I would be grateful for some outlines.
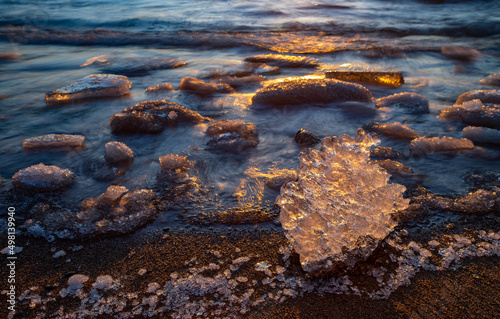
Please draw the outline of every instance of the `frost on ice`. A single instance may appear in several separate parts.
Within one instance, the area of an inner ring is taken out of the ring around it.
[[[62,169],[56,166],[40,164],[31,166],[16,173],[13,177],[13,184],[16,188],[28,190],[37,192],[62,190],[73,185],[75,181],[75,177],[74,173],[67,169]]]
[[[85,137],[81,135],[57,134],[46,134],[48,135],[39,136],[26,139],[23,142],[23,148],[26,149],[55,148],[64,147],[81,147]]]
[[[398,184],[387,184],[390,176],[383,168],[369,163],[370,147],[379,143],[378,139],[360,129],[357,133],[355,139],[345,135],[340,138],[330,137],[323,139],[320,150],[303,150],[299,156],[300,164],[297,169],[298,181],[289,183],[282,187],[277,203],[281,208],[280,220],[287,237],[300,255],[301,264],[305,271],[312,272],[331,267],[333,263],[340,262],[352,267],[356,261],[366,259],[377,246],[378,241],[386,237],[396,224],[390,216],[396,211],[405,209],[410,201],[402,197],[405,187]]]
[[[65,103],[83,99],[103,97],[113,97],[127,95],[132,84],[126,76],[109,74],[91,74],[71,84],[46,94],[46,103]]]

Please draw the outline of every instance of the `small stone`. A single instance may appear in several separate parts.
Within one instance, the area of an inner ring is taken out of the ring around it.
[[[40,164],[31,166],[16,173],[12,178],[14,187],[37,192],[63,190],[69,188],[75,183],[75,177],[74,173],[67,169],[62,169],[56,166],[47,166],[41,163]]]
[[[128,162],[133,161],[135,155],[133,151],[129,147],[123,143],[115,141],[109,142],[105,144],[106,152],[105,158],[108,163],[113,164],[123,162]]]
[[[104,291],[109,290],[112,286],[113,282],[113,278],[111,276],[107,275],[102,275],[98,277],[97,278],[95,282],[92,287],[96,289],[99,289]]]
[[[295,138],[295,142],[302,145],[308,146],[312,146],[320,142],[320,138],[316,135],[307,130],[301,129],[296,133]]]

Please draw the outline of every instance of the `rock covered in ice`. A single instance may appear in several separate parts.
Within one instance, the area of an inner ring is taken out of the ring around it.
[[[170,124],[181,122],[197,122],[210,121],[210,119],[202,116],[198,113],[176,103],[163,100],[147,101],[140,102],[134,106],[125,109],[111,117],[110,122],[111,129],[113,133],[158,133],[164,130]]]
[[[246,123],[241,120],[219,120],[209,126],[206,131],[207,135],[212,137],[207,144],[211,149],[222,151],[242,151],[257,146],[259,142],[257,129],[255,123]]]
[[[106,153],[105,156],[106,161],[111,164],[116,163],[132,161],[135,156],[134,152],[125,144],[117,141],[113,141],[105,144]]]
[[[273,172],[273,176],[265,180],[265,184],[269,187],[278,190],[285,184],[289,182],[296,181],[297,179],[297,174],[295,170],[281,169],[282,170],[277,170]]]
[[[470,47],[458,46],[444,46],[441,48],[441,52],[448,58],[456,60],[465,61],[471,61],[476,59],[481,56],[481,53],[475,49]]]
[[[388,107],[389,108],[397,107],[406,110],[411,114],[422,114],[429,113],[429,104],[428,100],[425,96],[415,93],[407,92],[403,92],[384,97],[377,99],[376,106],[378,108]]]
[[[68,279],[68,290],[73,290],[71,291],[77,290],[83,288],[84,283],[88,281],[89,277],[81,274],[75,274]]]
[[[320,138],[314,134],[309,131],[304,129],[301,129],[296,133],[295,138],[295,142],[298,144],[307,146],[311,146],[316,144],[320,142]]]
[[[129,90],[132,84],[126,76],[109,74],[92,74],[69,85],[47,93],[46,96],[46,102],[50,104],[52,103],[56,104],[59,103],[72,102],[77,100],[104,97],[115,97],[124,95],[129,93]]]
[[[153,191],[144,189],[130,192],[123,186],[110,185],[106,191],[97,198],[86,199],[82,202],[81,209],[77,216],[77,220],[75,224],[76,231],[83,235],[124,234],[132,231],[155,219],[157,215],[157,211],[152,202],[155,196]]]
[[[38,192],[49,191],[63,190],[72,186],[75,181],[75,177],[74,173],[67,169],[62,169],[56,166],[40,163],[19,171],[12,177],[14,187],[21,189]]]
[[[321,79],[295,78],[286,80],[279,82],[274,82],[257,91],[252,100],[252,104],[271,105],[277,106],[306,104],[317,103],[366,102],[373,102],[374,98],[368,89],[358,84],[331,79]]]
[[[216,79],[229,77],[234,78],[241,78],[250,76],[254,75],[258,76],[279,74],[279,68],[276,66],[270,66],[264,63],[253,62],[253,63],[238,64],[234,65],[224,66],[219,68],[213,69],[208,72],[207,77],[212,79]]]
[[[391,136],[404,139],[409,139],[411,140],[419,137],[418,133],[409,127],[398,122],[391,123],[385,124],[376,122],[372,123],[369,123],[362,126],[366,130],[371,131],[385,135]]]
[[[442,110],[439,118],[455,120],[474,126],[482,126],[496,129],[500,129],[500,104],[484,104],[478,99],[468,101],[464,101],[460,104],[456,104],[448,108]],[[500,93],[499,98],[500,100]]]
[[[385,169],[386,170],[392,175],[403,175],[401,176],[413,174],[413,170],[409,167],[397,161],[395,161],[390,159],[387,159],[383,160],[373,161],[373,163],[378,165]]]
[[[387,71],[386,72],[382,71],[330,71],[325,74],[325,78],[331,78],[339,80],[348,81],[361,82],[382,84],[392,86],[399,86],[404,84],[404,78],[401,72]]]
[[[221,83],[205,82],[202,80],[192,77],[184,77],[181,81],[179,89],[181,90],[185,90],[202,95],[208,95],[216,93],[233,93],[234,89],[229,85],[225,83]]]
[[[497,86],[500,86],[500,74],[492,74],[484,78],[480,81],[481,84]]]
[[[169,83],[162,83],[155,86],[148,87],[146,90],[146,93],[149,93],[161,91],[173,91],[175,90],[171,84]]]
[[[297,68],[314,68],[319,66],[318,60],[313,58],[302,56],[287,55],[275,54],[269,54],[265,55],[263,54],[245,58],[245,61],[250,62],[256,62],[265,63],[276,66],[280,67]]]
[[[69,147],[80,147],[85,139],[85,137],[81,135],[55,134],[49,134],[47,135],[39,136],[26,139],[23,142],[23,148],[26,149],[50,148]]]
[[[411,153],[415,156],[422,156],[434,152],[454,152],[473,149],[474,145],[472,141],[468,139],[464,138],[444,137],[434,137],[430,138],[426,137],[421,137],[411,141],[410,148]]]
[[[475,100],[479,100],[483,103],[489,103],[500,104],[500,90],[472,90],[474,91],[469,91],[460,95],[455,103],[457,105],[463,104],[465,102]]]
[[[162,170],[167,171],[175,171],[184,172],[188,170],[193,167],[194,163],[194,162],[190,161],[187,156],[183,156],[175,154],[166,154],[168,155],[161,156],[159,159],[160,165]]]
[[[95,282],[92,286],[93,288],[105,291],[106,290],[110,290],[108,289],[112,288],[113,282],[113,278],[109,275],[102,275],[98,277],[97,278]]]
[[[91,65],[99,67],[102,71],[107,72],[131,76],[135,76],[147,74],[148,72],[160,69],[170,69],[180,67],[186,65],[186,62],[179,58],[163,57],[116,57],[109,55],[102,55],[87,60],[82,66],[83,67]]]
[[[473,142],[482,143],[496,144],[500,144],[500,130],[481,127],[468,126],[463,129],[463,136],[473,141]]]
[[[370,156],[371,158],[380,159],[397,159],[401,157],[401,154],[398,152],[389,147],[386,147],[380,146],[370,151]]]
[[[303,150],[299,156],[300,164],[297,170],[298,181],[289,183],[283,186],[276,202],[281,208],[280,221],[291,244],[300,255],[301,264],[305,271],[312,272],[329,268],[333,263],[342,262],[352,267],[356,261],[366,259],[375,248],[379,240],[384,239],[396,224],[390,216],[396,211],[405,209],[410,201],[401,197],[406,187],[396,184],[387,184],[390,176],[385,170],[376,165],[369,163],[369,150],[371,146],[379,143],[378,139],[360,129],[354,139],[348,136],[323,138],[320,150]]]

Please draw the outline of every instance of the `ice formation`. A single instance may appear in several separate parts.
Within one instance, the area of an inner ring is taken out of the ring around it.
[[[413,174],[413,170],[409,167],[397,161],[396,161],[389,159],[384,159],[386,160],[382,160],[374,161],[372,162],[380,166],[389,172],[390,174],[395,175],[406,175]]]
[[[497,86],[500,86],[500,74],[492,74],[484,78],[480,81],[481,84]]]
[[[132,84],[126,76],[109,74],[92,74],[69,85],[46,94],[46,103],[61,103],[70,102],[82,99],[96,98],[101,97],[113,97],[127,95]]]
[[[488,100],[492,100],[481,95],[468,96],[475,99],[466,100],[458,104],[458,99],[456,104],[448,108],[443,109],[439,116],[440,118],[449,119],[462,122],[474,126],[482,126],[491,128],[500,129],[500,104],[482,104],[487,103],[479,99]],[[500,103],[500,94],[498,94],[497,103]],[[458,98],[461,99],[462,95]]]
[[[111,117],[110,124],[113,133],[158,133],[164,130],[170,124],[181,122],[198,122],[209,121],[211,118],[204,117],[198,113],[174,102],[168,102],[164,100],[158,100],[154,101],[144,101],[125,109]],[[175,112],[176,116],[172,116],[171,112]]]
[[[340,138],[330,137],[323,139],[320,150],[302,151],[299,156],[300,164],[297,170],[298,181],[289,183],[282,187],[281,192],[276,201],[281,208],[280,220],[287,237],[300,256],[301,264],[305,271],[312,272],[331,267],[333,263],[342,262],[351,267],[356,261],[366,259],[376,247],[378,241],[386,237],[396,224],[391,216],[395,211],[405,209],[410,201],[402,197],[405,187],[398,184],[387,184],[390,176],[385,170],[368,162],[370,146],[379,144],[379,140],[359,129],[354,139],[345,135]]]
[[[80,147],[85,139],[85,137],[81,135],[54,134],[53,134],[49,134],[47,135],[39,136],[26,139],[23,142],[23,149],[47,148],[70,147]]]
[[[373,131],[381,134],[403,139],[410,139],[410,140],[418,138],[419,134],[415,131],[409,127],[398,122],[384,124],[376,122],[367,124],[362,126],[363,128],[369,131]]]
[[[148,87],[146,90],[146,93],[149,93],[161,91],[173,91],[175,90],[171,84],[169,83],[162,83],[155,86]]]
[[[132,76],[143,75],[151,71],[161,69],[168,69],[180,67],[186,65],[186,62],[179,58],[163,57],[114,57],[110,55],[102,55],[87,60],[82,66],[83,67],[91,65],[96,66],[105,72],[127,75]]]
[[[277,106],[306,104],[317,103],[365,102],[373,102],[374,98],[368,89],[358,84],[331,79],[303,78],[293,78],[274,82],[257,91],[252,100],[252,104],[271,105]]]
[[[40,163],[19,171],[13,177],[13,185],[17,188],[38,192],[43,191],[53,191],[60,190],[71,187],[75,181],[75,177],[74,173],[67,169],[62,169],[56,166],[46,165]]]
[[[244,64],[238,63],[239,64],[225,66],[208,71],[207,77],[212,79],[216,79],[230,77],[240,78],[247,77],[254,75],[258,76],[278,74],[280,69],[276,66],[270,66],[264,63],[253,62]]]
[[[370,157],[376,159],[397,159],[401,157],[401,154],[398,152],[389,147],[386,147],[380,146],[370,151]]]
[[[168,155],[161,156],[159,159],[160,165],[162,170],[176,172],[174,171],[180,172],[184,172],[190,169],[195,164],[191,161],[189,161],[188,157],[174,154],[166,154]]]
[[[377,99],[376,107],[378,108],[389,107],[387,108],[398,107],[406,110],[412,114],[420,114],[429,113],[429,103],[426,97],[416,93],[404,92],[402,93],[395,94]]]
[[[362,82],[383,84],[393,86],[399,86],[404,84],[404,78],[401,72],[379,71],[330,71],[325,74],[325,78],[331,78],[339,80],[348,81]]]
[[[448,152],[453,151],[453,152],[473,149],[474,145],[472,141],[468,139],[464,138],[442,137],[435,137],[429,138],[425,137],[421,137],[411,141],[410,148],[411,153],[416,156],[422,156],[432,152]]]
[[[257,62],[266,63],[280,67],[299,68],[299,67],[306,68],[314,68],[319,66],[317,59],[301,56],[286,55],[276,54],[268,54],[266,55],[262,54],[245,58],[245,61],[250,62]]]
[[[112,141],[105,144],[106,152],[105,158],[107,162],[112,164],[122,162],[132,161],[135,156],[134,152],[125,144],[117,141]]]
[[[246,149],[256,147],[259,142],[257,129],[255,123],[246,123],[241,120],[219,120],[209,126],[206,131],[207,135],[212,137],[207,144],[211,149],[218,151],[223,151],[236,152],[246,150]]]
[[[202,95],[207,95],[217,93],[231,93],[235,91],[230,85],[223,83],[203,82],[205,81],[192,77],[184,77],[181,81],[179,89],[184,90],[190,91]]]
[[[468,126],[463,129],[463,136],[473,141],[474,142],[481,143],[500,144],[500,130],[481,127]]]
[[[470,91],[462,94],[458,97],[456,103],[454,104],[458,105],[462,104],[465,102],[475,100],[479,100],[483,103],[500,103],[500,90],[473,90],[475,91]]]

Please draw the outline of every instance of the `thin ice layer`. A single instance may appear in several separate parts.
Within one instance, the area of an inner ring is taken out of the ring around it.
[[[366,259],[376,247],[378,241],[386,237],[396,224],[390,216],[396,211],[405,209],[410,201],[402,197],[405,187],[398,184],[387,184],[390,176],[383,168],[369,163],[370,147],[379,143],[378,139],[360,129],[354,139],[346,135],[340,138],[330,137],[323,139],[320,150],[303,150],[299,156],[300,164],[297,169],[298,181],[289,183],[283,186],[276,202],[281,208],[280,220],[286,235],[295,249],[300,255],[301,264],[305,271],[312,272],[331,267],[333,263],[342,262],[351,267],[356,261]]]
[[[71,84],[46,94],[46,103],[61,103],[70,102],[83,99],[88,99],[102,97],[113,97],[127,95],[132,84],[126,76],[109,74],[91,74]]]

